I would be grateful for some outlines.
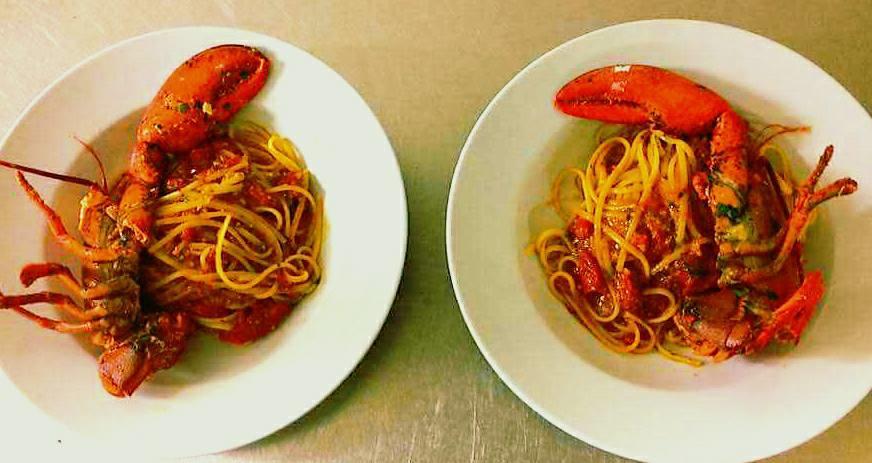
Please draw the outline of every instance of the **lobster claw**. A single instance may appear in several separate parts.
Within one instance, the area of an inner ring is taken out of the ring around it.
[[[179,359],[183,353],[189,338],[195,331],[196,326],[192,318],[185,312],[149,314],[143,328],[109,349],[105,350],[99,359],[99,375],[105,390],[116,397],[130,396],[142,383],[157,371],[172,367]]]
[[[216,123],[225,123],[261,90],[269,74],[270,60],[255,48],[238,45],[223,45],[208,49],[193,56],[175,70],[167,79],[145,111],[137,130],[137,145],[154,145],[164,152],[180,153],[189,151],[204,141]]]
[[[751,343],[747,347],[745,353],[751,353],[761,350],[768,345],[773,338],[780,341],[798,343],[801,335],[814,313],[815,309],[824,294],[824,283],[822,274],[819,270],[807,274],[801,285],[792,296],[773,312],[772,317],[767,321]]]
[[[712,130],[719,117],[732,111],[727,101],[712,91],[684,77],[666,70],[651,66],[634,64],[609,66],[584,73],[566,84],[556,95],[554,103],[558,110],[572,116],[612,123],[641,125],[650,123],[666,131],[686,135],[700,135]]]
[[[130,155],[129,181],[125,182],[119,208],[119,220],[121,228],[132,232],[138,242],[144,244],[151,238],[152,214],[148,204],[154,200],[154,194],[163,176],[167,161],[167,153],[184,154],[199,146],[213,134],[217,125],[228,121],[261,91],[266,81],[271,66],[269,58],[255,48],[239,45],[221,45],[198,53],[173,71],[145,110],[137,129],[136,143]]]
[[[571,116],[611,123],[640,125],[648,124],[666,132],[683,136],[711,135],[710,152],[707,162],[712,179],[709,206],[715,219],[715,234],[719,246],[726,238],[747,233],[747,224],[736,230],[735,223],[746,224],[748,220],[728,220],[722,211],[727,210],[741,214],[746,210],[745,199],[749,187],[747,146],[748,124],[733,110],[725,99],[707,88],[673,72],[651,66],[634,64],[609,66],[584,73],[568,83],[557,92],[554,103],[558,110]]]

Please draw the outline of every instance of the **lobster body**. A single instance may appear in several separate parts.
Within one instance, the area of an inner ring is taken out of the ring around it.
[[[208,49],[190,58],[171,74],[145,111],[138,127],[128,170],[110,191],[104,178],[102,184],[19,165],[0,160],[0,165],[18,170],[17,180],[28,196],[45,215],[51,232],[58,243],[82,261],[82,282],[77,281],[68,267],[54,263],[29,264],[20,273],[21,283],[27,287],[39,278],[56,277],[83,301],[80,305],[64,293],[44,292],[12,296],[0,295],[0,308],[13,310],[46,328],[69,333],[89,333],[93,343],[103,348],[98,369],[102,384],[109,394],[129,397],[153,372],[170,367],[178,361],[196,327],[192,316],[183,311],[166,312],[154,307],[142,308],[140,300],[140,254],[152,238],[152,210],[170,155],[183,156],[206,141],[261,90],[269,74],[270,61],[255,48],[236,45],[224,45]],[[89,189],[81,202],[78,227],[83,242],[71,238],[58,214],[49,207],[21,173],[26,172],[85,185]],[[76,318],[76,323],[42,317],[22,307],[33,303],[51,303]]]

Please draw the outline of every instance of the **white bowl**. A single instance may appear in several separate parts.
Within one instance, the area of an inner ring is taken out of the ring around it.
[[[502,89],[480,117],[464,147],[454,174],[448,206],[447,247],[453,285],[465,320],[481,351],[502,380],[533,409],[562,430],[595,446],[623,456],[646,461],[741,461],[765,457],[801,444],[839,420],[867,394],[872,384],[872,316],[868,304],[872,267],[872,158],[868,144],[872,137],[872,121],[860,105],[835,80],[802,56],[765,38],[732,27],[696,21],[660,20],[622,24],[597,31],[562,44],[527,66]],[[822,310],[795,350],[737,359],[699,369],[669,362],[658,356],[619,356],[603,349],[548,292],[537,260],[522,253],[548,216],[543,204],[554,175],[567,164],[584,162],[595,124],[561,115],[553,107],[554,94],[563,84],[585,71],[616,63],[645,63],[676,70],[719,92],[741,111],[769,122],[813,126],[810,134],[785,137],[782,142],[800,158],[795,160],[806,172],[828,143],[834,144],[837,152],[824,178],[830,181],[849,174],[860,183],[857,194],[830,202],[811,231],[807,251],[809,266],[825,270],[827,290]]]
[[[324,278],[317,291],[305,299],[275,333],[246,347],[219,344],[212,336],[199,335],[179,364],[147,381],[132,398],[121,400],[105,394],[98,379],[94,351],[83,339],[43,330],[11,312],[0,312],[0,422],[43,447],[57,446],[54,440],[123,448],[126,453],[178,456],[223,451],[258,439],[296,420],[327,396],[350,373],[375,339],[391,306],[401,274],[406,247],[407,219],[405,197],[400,171],[388,139],[368,106],[349,84],[322,62],[292,45],[264,35],[232,29],[205,27],[161,31],[121,42],[82,62],[45,90],[22,115],[0,147],[4,159],[49,170],[96,178],[96,166],[71,136],[92,142],[113,170],[123,170],[140,113],[172,70],[193,54],[216,44],[235,43],[255,46],[272,58],[273,66],[267,85],[242,116],[258,119],[295,142],[325,193],[327,233],[323,256]],[[19,267],[29,262],[60,259],[78,268],[49,238],[43,217],[18,187],[10,170],[0,171],[0,193],[5,201],[0,213],[0,254],[5,258],[0,287],[6,295],[24,292],[16,278]],[[36,187],[74,230],[81,188],[29,176]],[[37,437],[26,429],[39,429]]]

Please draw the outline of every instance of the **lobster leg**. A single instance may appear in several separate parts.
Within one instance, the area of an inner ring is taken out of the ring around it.
[[[66,286],[85,300],[95,300],[111,297],[117,294],[130,292],[138,289],[138,285],[128,276],[119,277],[104,283],[100,283],[90,288],[86,289],[74,278],[70,269],[63,265],[55,263],[43,263],[39,264],[30,264],[21,269],[20,280],[25,287],[32,285],[37,279],[52,276],[56,276]],[[56,306],[78,319],[84,321],[90,321],[106,316],[108,312],[105,307],[101,306],[85,310],[77,304],[67,295],[51,292],[40,292],[31,294],[8,296],[0,296],[0,308],[12,308],[25,305],[41,303],[48,303]]]
[[[106,319],[100,319],[76,323],[71,323],[55,320],[38,315],[17,305],[0,305],[0,309],[6,308],[14,311],[44,328],[64,333],[87,333],[96,332],[108,328],[109,324]],[[0,292],[0,299],[6,299],[6,297]]]
[[[85,288],[73,277],[72,272],[67,266],[56,263],[27,264],[20,273],[20,280],[25,287],[31,286],[37,279],[54,276],[58,278],[68,289],[79,295],[82,299],[89,300],[105,298],[116,294],[129,292],[137,289],[139,285],[130,277],[125,275],[108,281],[96,284],[89,288]]]
[[[0,308],[9,308],[33,304],[44,303],[51,304],[62,309],[66,312],[80,320],[85,321],[91,321],[106,316],[108,312],[103,308],[96,308],[88,310],[83,309],[76,304],[69,296],[63,294],[51,292],[38,292],[36,293],[22,295],[0,296]]]
[[[69,268],[61,264],[55,263],[40,263],[36,264],[29,264],[24,266],[19,274],[19,278],[21,282],[25,287],[29,287],[38,279],[52,276],[56,276],[67,288],[76,293],[82,293],[83,289],[81,285],[76,279]]]
[[[106,262],[115,260],[119,257],[119,253],[115,250],[107,248],[95,248],[87,247],[72,237],[67,230],[58,214],[46,204],[34,187],[27,181],[21,171],[16,171],[16,179],[28,196],[39,208],[45,216],[53,236],[58,243],[65,249],[72,254],[85,261],[96,262]]]
[[[55,320],[40,316],[20,307],[12,307],[11,309],[25,317],[35,322],[43,328],[50,329],[58,332],[70,334],[91,333],[107,329],[109,325],[105,319],[101,319],[78,323],[72,323]]]
[[[857,183],[853,179],[843,178],[818,190],[816,186],[833,153],[833,146],[828,146],[820,158],[814,170],[798,189],[794,205],[787,222],[772,239],[762,244],[773,250],[777,247],[778,251],[776,257],[765,266],[753,269],[740,265],[733,265],[723,269],[721,280],[723,284],[742,283],[754,283],[773,276],[779,272],[790,257],[795,246],[809,222],[811,214],[815,207],[828,200],[840,196],[851,194],[857,189]],[[737,246],[735,251],[740,254],[744,252],[761,250],[760,243],[756,245]]]

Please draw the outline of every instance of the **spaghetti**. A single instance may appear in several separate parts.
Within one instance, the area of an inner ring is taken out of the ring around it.
[[[215,330],[232,342],[247,342],[268,332],[289,312],[292,305],[316,288],[323,273],[319,262],[323,229],[323,201],[314,188],[314,182],[299,153],[290,141],[254,123],[244,122],[231,127],[227,138],[219,139],[181,159],[173,168],[155,208],[155,242],[148,249],[143,271],[145,294],[162,308],[191,311],[202,326]],[[234,330],[246,333],[230,336]],[[250,327],[240,327],[245,321]]]
[[[700,232],[699,219],[692,213],[691,194],[691,175],[698,170],[698,157],[689,143],[656,130],[645,129],[623,136],[614,136],[602,141],[593,153],[586,169],[570,167],[560,172],[551,189],[549,202],[567,225],[564,229],[548,229],[538,235],[533,246],[546,275],[549,289],[602,344],[615,352],[640,354],[655,351],[673,360],[697,366],[702,362],[675,350],[681,338],[672,319],[679,307],[679,298],[668,285],[659,285],[657,275],[683,254],[697,250],[711,241]]]

